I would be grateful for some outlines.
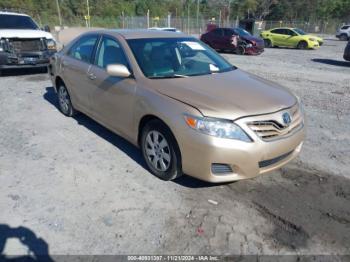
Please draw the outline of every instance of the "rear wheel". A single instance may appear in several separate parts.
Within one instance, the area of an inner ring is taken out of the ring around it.
[[[181,154],[177,143],[174,137],[168,127],[162,122],[158,120],[152,120],[146,124],[142,131],[141,144],[142,153],[145,161],[148,167],[152,173],[158,177],[163,180],[172,180],[181,176],[182,176]]]
[[[341,34],[340,36],[340,40],[343,41],[347,41],[349,39],[348,35],[344,34]]]
[[[272,43],[271,40],[267,39],[264,39],[264,44],[266,48],[271,48],[272,47]]]
[[[308,48],[308,43],[305,41],[300,41],[297,46],[298,49],[304,50]]]
[[[74,108],[71,101],[70,96],[66,87],[61,83],[58,88],[57,92],[58,96],[58,102],[60,111],[66,116],[70,117],[74,116],[77,112]]]

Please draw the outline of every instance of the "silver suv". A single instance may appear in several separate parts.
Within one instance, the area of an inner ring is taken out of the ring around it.
[[[338,29],[338,30],[336,34],[336,37],[341,40],[343,41],[347,41],[350,40],[350,25],[345,25]]]

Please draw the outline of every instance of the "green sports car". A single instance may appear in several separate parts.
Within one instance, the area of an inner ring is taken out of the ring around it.
[[[323,43],[323,39],[319,37],[312,35],[306,34],[303,30],[295,28],[275,28],[261,33],[261,37],[264,39],[265,47],[277,47],[281,46],[286,47],[291,47],[301,49],[315,49],[320,47]]]

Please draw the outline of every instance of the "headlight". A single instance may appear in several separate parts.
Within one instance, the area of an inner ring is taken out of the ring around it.
[[[0,40],[0,52],[3,52],[4,50],[4,42],[5,44],[4,40]]]
[[[246,47],[248,48],[250,48],[254,45],[250,44],[247,44]]]
[[[314,38],[309,38],[310,41],[316,41],[316,39]]]
[[[48,39],[46,43],[47,43],[47,48],[50,50],[56,50],[56,42],[52,39]]]
[[[246,142],[252,142],[251,138],[237,125],[232,122],[232,121],[220,119],[211,118],[203,117],[197,117],[185,114],[185,121],[188,126],[204,134],[221,138],[232,139],[238,140]]]

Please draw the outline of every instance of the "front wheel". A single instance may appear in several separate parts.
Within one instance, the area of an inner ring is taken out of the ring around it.
[[[62,84],[60,84],[57,91],[58,97],[58,102],[60,111],[66,116],[71,117],[75,115],[76,113],[76,111],[73,106],[71,101],[70,96],[66,87]]]
[[[244,46],[241,45],[237,47],[236,53],[239,55],[244,55],[245,54],[245,50]]]
[[[145,161],[148,167],[152,173],[161,179],[166,181],[173,180],[183,175],[182,170],[181,157],[179,148],[175,139],[168,127],[159,120],[153,120],[146,124],[142,131],[141,144],[142,153]]]
[[[340,40],[343,41],[347,41],[349,37],[345,34],[343,34],[340,36]]]
[[[308,43],[306,41],[302,41],[298,43],[297,48],[303,50],[307,49],[308,47]]]

